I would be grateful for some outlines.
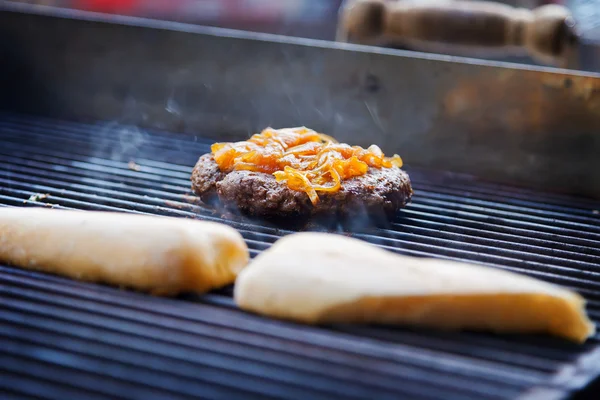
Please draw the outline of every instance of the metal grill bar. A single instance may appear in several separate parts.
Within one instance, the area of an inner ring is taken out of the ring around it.
[[[389,327],[347,326],[309,327],[267,319],[237,311],[228,288],[205,296],[180,299],[162,299],[0,265],[0,341],[3,345],[0,386],[8,394],[45,398],[134,398],[187,398],[200,394],[208,398],[398,398],[512,398],[532,387],[547,386],[555,373],[596,347],[598,336],[582,347],[545,337],[501,337],[476,333],[445,333]],[[225,219],[190,196],[189,173],[198,156],[209,151],[210,139],[147,131],[110,124],[95,125],[0,114],[0,206],[46,206],[81,209],[122,211],[207,219],[226,223],[241,231],[254,256],[290,230],[235,216]],[[416,193],[414,200],[387,229],[372,229],[352,235],[399,253],[474,261],[531,275],[574,288],[588,298],[590,316],[600,321],[600,203],[480,182],[471,177],[409,169]],[[37,193],[50,195],[41,201],[28,200]],[[141,166],[140,172],[128,168],[129,160]],[[581,381],[588,381],[596,372],[587,371]],[[566,394],[571,388],[564,386],[558,392]]]
[[[131,337],[135,337],[136,347],[144,349],[146,353],[155,353],[154,349],[159,344],[162,348],[159,353],[166,363],[169,358],[175,358],[176,362],[185,362],[194,364],[176,366],[172,363],[172,372],[185,367],[198,373],[199,364],[207,368],[218,369],[216,378],[204,373],[202,378],[219,379],[233,384],[246,386],[252,383],[241,378],[245,375],[249,375],[254,379],[262,379],[261,386],[272,386],[274,382],[281,381],[286,384],[284,391],[286,397],[291,396],[285,391],[292,390],[295,382],[310,383],[297,397],[302,397],[310,389],[316,393],[309,394],[317,396],[320,389],[330,396],[335,393],[351,397],[367,398],[369,394],[362,390],[375,390],[385,395],[385,389],[394,390],[398,381],[386,376],[392,372],[379,371],[377,379],[361,386],[352,383],[351,378],[359,375],[358,371],[344,373],[345,367],[321,360],[317,363],[310,359],[305,360],[297,354],[292,357],[280,354],[277,359],[264,350],[255,351],[242,337],[243,347],[230,342],[241,340],[235,337],[224,340],[218,335],[218,329],[193,329],[193,337],[189,331],[178,332],[183,326],[180,321],[161,315],[161,323],[144,324],[142,320],[156,317],[145,312],[120,310],[118,317],[123,318],[126,323],[113,320],[116,312],[110,307],[112,318],[104,317],[105,313],[102,308],[94,305],[92,311],[96,314],[93,324],[98,328],[104,328],[126,333]],[[417,383],[423,383],[429,378],[435,377],[435,374],[414,367],[409,357],[404,368],[401,363],[395,363],[393,374],[396,378],[403,375],[411,377]],[[44,314],[65,321],[88,324],[89,314],[85,314],[73,312],[73,316],[65,316],[61,307],[62,316],[49,307]],[[446,385],[459,389],[466,384],[466,379],[461,380],[446,379]],[[182,346],[188,349],[171,350],[172,346]],[[331,385],[342,386],[342,389],[326,389]],[[489,389],[489,383],[475,392]],[[238,375],[228,377],[226,372],[233,372]],[[301,371],[296,365],[302,360]],[[414,394],[418,394],[418,388],[415,384]],[[167,341],[161,338],[170,337]],[[328,376],[325,381],[322,376]]]

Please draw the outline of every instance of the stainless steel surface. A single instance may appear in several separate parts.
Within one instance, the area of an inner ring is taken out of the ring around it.
[[[304,125],[336,136],[345,141],[366,145],[378,142],[387,153],[398,152],[409,165],[477,174],[481,178],[541,189],[600,198],[600,75],[539,68],[526,68],[514,65],[274,36],[123,17],[116,17],[4,4],[0,17],[2,49],[0,106],[13,110],[88,120],[108,120],[192,134],[204,131],[226,138],[242,138],[269,125],[277,127]]]
[[[572,68],[596,72],[600,72],[600,40],[590,40],[583,37],[579,44],[579,52],[577,62]]]

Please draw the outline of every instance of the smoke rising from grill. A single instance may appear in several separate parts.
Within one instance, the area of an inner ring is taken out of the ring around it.
[[[97,139],[93,153],[95,157],[107,157],[114,161],[128,162],[133,160],[140,155],[144,145],[147,141],[148,133],[137,127],[124,125],[114,121],[102,124],[97,134]]]

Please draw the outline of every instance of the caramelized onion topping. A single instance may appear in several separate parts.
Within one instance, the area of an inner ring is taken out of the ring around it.
[[[216,143],[211,146],[212,154],[221,171],[245,170],[273,174],[278,182],[285,182],[289,189],[306,192],[313,204],[317,204],[319,200],[318,193],[333,193],[339,191],[343,180],[366,174],[369,168],[389,168],[402,166],[402,159],[397,155],[386,157],[378,146],[372,145],[366,149],[359,146],[351,146],[339,143],[331,137],[303,127],[296,128],[276,129],[268,128],[246,141],[231,143]]]

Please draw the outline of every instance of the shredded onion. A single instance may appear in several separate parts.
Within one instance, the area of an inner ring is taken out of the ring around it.
[[[339,191],[344,180],[366,174],[369,168],[383,168],[402,167],[402,159],[397,155],[386,157],[378,146],[372,145],[365,149],[361,147],[338,143],[334,138],[303,127],[295,128],[276,129],[268,128],[246,141],[231,143],[216,143],[212,145],[211,150],[214,158],[221,171],[246,170],[273,174],[278,182],[284,182],[290,189],[305,192],[314,205],[319,202],[318,192],[331,193]]]

